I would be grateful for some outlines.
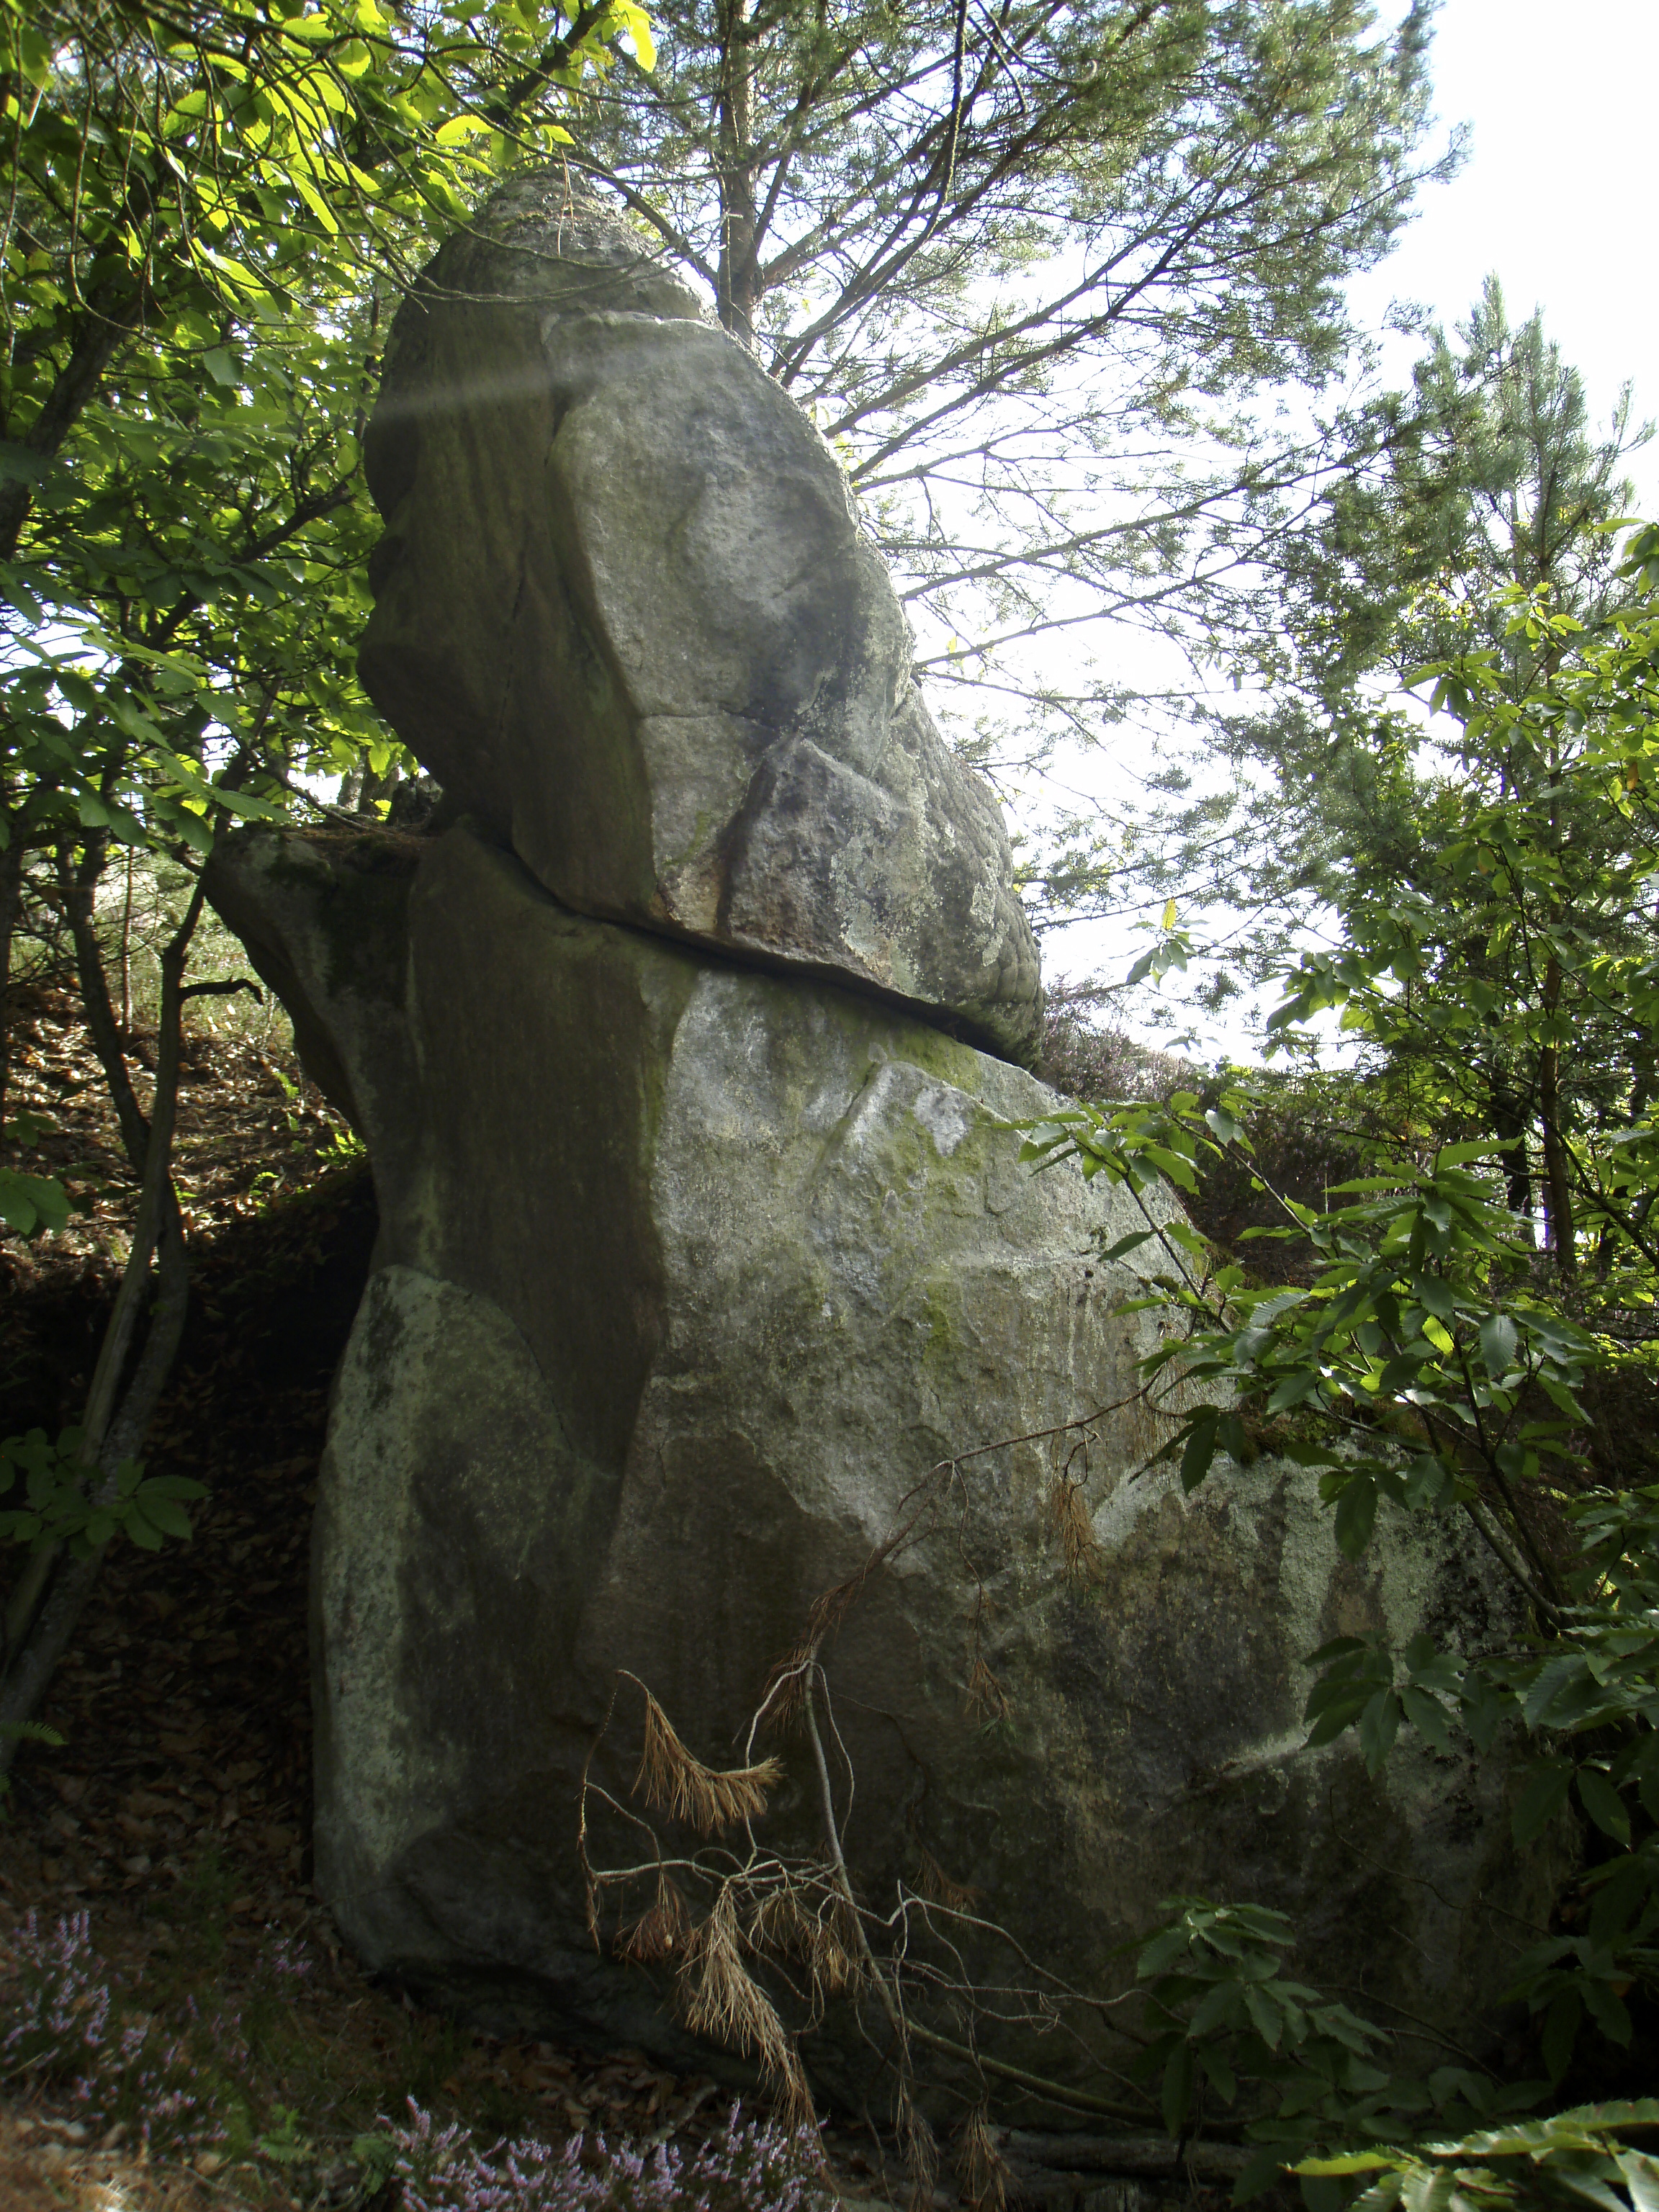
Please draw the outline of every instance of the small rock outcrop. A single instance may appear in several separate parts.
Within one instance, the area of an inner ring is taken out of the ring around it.
[[[530,179],[504,189],[466,234],[447,244],[397,318],[364,460],[387,531],[371,569],[377,600],[360,661],[370,696],[456,802],[477,814],[570,908],[883,991],[1008,1058],[1027,1058],[1036,1035],[1039,965],[994,794],[944,746],[912,678],[909,630],[880,558],[859,533],[836,458],[796,404],[653,263],[639,234],[557,179]]]
[[[1219,1475],[1188,1500],[1172,1475],[1139,1472],[1164,1432],[1136,1394],[1154,1318],[1122,1310],[1135,1285],[1100,1255],[1145,1218],[1099,1181],[1021,1168],[1016,1131],[1055,1103],[1020,1066],[1036,1018],[1036,962],[992,796],[942,745],[913,685],[902,614],[811,425],[615,222],[536,180],[510,188],[438,259],[399,318],[368,457],[387,530],[362,667],[374,696],[445,790],[418,831],[235,832],[210,865],[213,898],[289,1008],[306,1061],[368,1141],[381,1216],[374,1266],[336,1386],[313,1553],[319,1886],[364,1957],[486,2017],[683,2048],[664,1990],[612,1948],[627,1884],[591,1903],[577,1837],[586,1777],[589,1867],[658,1865],[635,1778],[641,1684],[709,1765],[743,1765],[750,1721],[816,1616],[839,1731],[833,1775],[785,1733],[760,1849],[831,1864],[822,1801],[829,1789],[860,1893],[873,1905],[946,1878],[1070,1983],[1107,1997],[1133,1974],[1123,1949],[1173,1894],[1209,1891],[1294,1915],[1307,1977],[1464,2032],[1503,1981],[1484,1899],[1522,1917],[1543,1905],[1550,1869],[1512,1852],[1500,1770],[1407,1741],[1374,1784],[1352,1742],[1305,1748],[1304,1655],[1338,1633],[1430,1632],[1467,1645],[1510,1632],[1510,1593],[1440,1522],[1392,1521],[1359,1571],[1340,1559],[1306,1481],[1271,1462]],[[813,2023],[818,2080],[858,2097],[882,2041],[851,2001]],[[1087,2072],[1083,2046],[1048,2045],[1042,2066]],[[659,1813],[671,1855],[704,1846]]]

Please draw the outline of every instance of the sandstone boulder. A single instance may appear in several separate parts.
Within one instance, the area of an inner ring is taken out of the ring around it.
[[[1299,1967],[1360,2006],[1401,2004],[1461,2033],[1504,1978],[1485,1899],[1523,1917],[1543,1905],[1548,1869],[1514,1861],[1498,1772],[1407,1740],[1375,1785],[1347,1741],[1311,1753],[1304,1745],[1304,1654],[1332,1635],[1379,1626],[1475,1640],[1503,1629],[1509,1603],[1487,1561],[1437,1525],[1389,1524],[1361,1570],[1341,1562],[1304,1478],[1273,1463],[1219,1474],[1190,1500],[1162,1475],[1131,1479],[1158,1434],[1130,1398],[1150,1319],[1118,1312],[1127,1280],[1096,1255],[1130,1222],[1129,1201],[1066,1170],[1033,1176],[1004,1124],[1043,1113],[1053,1096],[1021,1071],[842,988],[765,974],[560,907],[514,857],[465,823],[435,839],[235,835],[212,865],[215,898],[293,1011],[311,1062],[368,1138],[382,1215],[375,1267],[336,1388],[313,1555],[319,1886],[364,1957],[488,2018],[608,2034],[668,2052],[684,2038],[647,1976],[591,1935],[577,1853],[577,1791],[624,1669],[649,1686],[695,1752],[714,1765],[742,1762],[747,1723],[818,1595],[863,1566],[932,1468],[957,1458],[947,1510],[869,1580],[825,1656],[855,1790],[845,1841],[865,1897],[879,1906],[930,1857],[1073,1984],[1121,1988],[1130,1970],[1117,1952],[1171,1895],[1203,1890],[1280,1907],[1303,1922]],[[814,1849],[816,1788],[803,1746],[787,1737],[763,1843]],[[1094,1580],[1068,1577],[1048,1508],[1056,1471],[1073,1458],[1099,1552]],[[639,1706],[623,1698],[592,1773],[630,1814]],[[834,2008],[808,2049],[822,2078],[854,2094],[868,2055]],[[592,1848],[652,1863],[653,1845],[601,1806]],[[1007,1704],[993,1726],[963,1693],[976,1655]]]
[[[701,319],[694,297],[651,262],[640,235],[557,179],[520,179],[443,249],[398,316],[364,459],[387,532],[370,566],[377,601],[360,661],[366,687],[409,746],[568,908],[859,985],[913,1006],[960,1034],[1018,1060],[1032,1049],[1039,994],[1036,949],[1012,880],[1009,842],[993,793],[943,744],[911,677],[911,637],[882,561],[858,532],[836,459],[804,414],[742,348]]]

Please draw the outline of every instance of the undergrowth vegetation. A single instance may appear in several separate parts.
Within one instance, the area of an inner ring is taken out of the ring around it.
[[[1310,1744],[1355,1732],[1368,1769],[1380,1774],[1401,1733],[1489,1758],[1518,1740],[1528,1754],[1510,1813],[1517,1846],[1575,1817],[1584,1855],[1553,1926],[1516,1958],[1507,1997],[1526,2008],[1542,2080],[1510,2085],[1510,2109],[1534,2109],[1567,2080],[1650,2082],[1659,1994],[1659,1496],[1652,1417],[1659,1407],[1659,1252],[1650,1224],[1659,1176],[1651,1044],[1656,969],[1649,915],[1659,850],[1652,787],[1659,730],[1659,531],[1646,528],[1626,548],[1627,600],[1587,625],[1539,589],[1499,592],[1503,643],[1475,641],[1425,674],[1458,735],[1412,798],[1431,827],[1414,874],[1401,883],[1355,863],[1334,884],[1338,943],[1301,956],[1268,1027],[1308,1054],[1309,1026],[1333,1009],[1359,1048],[1358,1070],[1329,1078],[1310,1065],[1293,1087],[1304,1115],[1322,1109],[1340,1174],[1316,1197],[1281,1172],[1283,1085],[1246,1078],[1064,1108],[1029,1133],[1024,1156],[1041,1167],[1070,1157],[1141,1199],[1145,1226],[1111,1248],[1143,1273],[1143,1307],[1183,1316],[1146,1365],[1149,1389],[1180,1388],[1162,1458],[1190,1492],[1270,1450],[1316,1483],[1340,1553],[1361,1561],[1385,1515],[1455,1516],[1503,1568],[1523,1607],[1524,1632],[1498,1650],[1455,1650],[1421,1635],[1398,1650],[1380,1632],[1335,1638],[1311,1656]],[[1659,2106],[1627,2107],[1619,2120],[1536,2124],[1486,2148],[1523,2162],[1522,2181],[1458,2178],[1451,2159],[1342,2150],[1338,2135],[1408,2142],[1420,2129],[1348,2027],[1350,2099],[1330,2106],[1316,2158],[1285,2159],[1335,2202],[1365,2176],[1367,2205],[1534,2192],[1646,2207],[1659,2170],[1617,2131],[1659,2123]],[[1217,2030],[1272,2048],[1260,2010],[1218,1989],[1167,2048],[1166,2117],[1178,2126],[1200,2069],[1231,2105],[1237,2087]],[[1245,1226],[1231,1252],[1145,1201],[1168,1183],[1189,1194],[1202,1221],[1220,1171],[1245,1178],[1278,1220]],[[1279,1277],[1248,1264],[1249,1241],[1280,1242],[1297,1262]],[[1190,950],[1171,913],[1149,965],[1183,966]]]
[[[48,2095],[68,2128],[132,2146],[142,2161],[170,2160],[261,2197],[301,2193],[308,2206],[378,2204],[403,2212],[576,2212],[606,2205],[622,2212],[659,2212],[689,2202],[718,2212],[806,2212],[830,2201],[817,2144],[731,2105],[720,2126],[688,2144],[591,2130],[531,2132],[510,2102],[499,2116],[515,2130],[480,2138],[475,2121],[436,2121],[429,2105],[448,2087],[459,2057],[454,2031],[435,2033],[425,2051],[406,2045],[395,2067],[358,2076],[295,2016],[296,1988],[319,1965],[311,1945],[273,1933],[251,1978],[228,1991],[208,1971],[222,1950],[222,1923],[210,1909],[196,1923],[195,1955],[135,1986],[98,1952],[87,1910],[45,1923],[31,1911],[12,1931],[0,1994],[0,2078],[13,2092]]]

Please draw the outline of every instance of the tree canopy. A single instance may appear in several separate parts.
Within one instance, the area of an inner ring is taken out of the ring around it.
[[[1425,173],[1429,9],[1414,7],[1390,40],[1350,0],[1120,0],[902,9],[859,0],[696,0],[656,9],[657,70],[620,65],[597,91],[570,161],[624,202],[841,450],[867,526],[895,567],[920,635],[919,659],[968,734],[1000,758],[1030,758],[1060,733],[1097,737],[1119,702],[1103,623],[1136,620],[1199,638],[1247,635],[1261,617],[1260,574],[1326,453],[1324,438],[1272,428],[1253,404],[1270,387],[1321,386],[1340,369],[1352,342],[1341,286],[1388,247]]]
[[[0,655],[9,676],[0,722],[0,980],[27,890],[53,898],[70,923],[83,1009],[140,1195],[133,1239],[80,1425],[6,1461],[28,1504],[9,1530],[32,1552],[6,1605],[0,1767],[9,1761],[118,1527],[145,1543],[187,1529],[178,1492],[145,1480],[138,1454],[183,1330],[189,1263],[170,1164],[184,1001],[214,984],[185,980],[204,899],[199,863],[226,819],[282,812],[305,771],[392,750],[356,689],[354,660],[372,528],[357,457],[384,288],[424,261],[434,225],[464,219],[481,179],[565,143],[571,99],[624,34],[649,62],[647,20],[629,0],[547,21],[508,5],[425,9],[411,21],[370,0],[178,11],[72,5],[0,16],[6,205],[0,240]],[[168,854],[189,864],[162,974],[154,1083],[145,1106],[112,1003],[95,902],[113,841]],[[0,1158],[0,1213],[20,1231],[63,1218],[63,1191]],[[5,1121],[8,1027],[0,1002],[0,1147],[30,1134]]]
[[[1632,500],[1626,465],[1652,433],[1633,419],[1627,386],[1603,430],[1592,428],[1582,379],[1536,313],[1515,326],[1492,279],[1455,333],[1431,328],[1408,388],[1372,397],[1352,413],[1341,436],[1350,459],[1330,473],[1306,526],[1286,537],[1274,571],[1280,597],[1277,619],[1261,631],[1248,708],[1194,701],[1183,736],[1169,729],[1163,774],[1148,804],[1077,812],[1043,890],[1059,916],[1173,896],[1214,949],[1198,992],[1212,1008],[1269,975],[1309,928],[1323,928],[1341,884],[1411,884],[1431,902],[1437,896],[1445,809],[1463,772],[1455,747],[1407,695],[1423,667],[1480,648],[1510,699],[1522,698],[1539,671],[1534,655],[1559,656],[1559,636],[1516,624],[1509,592],[1541,592],[1554,611],[1592,627],[1632,599],[1617,525]]]

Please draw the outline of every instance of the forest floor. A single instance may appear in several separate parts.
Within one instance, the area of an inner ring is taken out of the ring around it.
[[[191,1539],[151,1553],[117,1542],[40,1716],[63,1742],[25,1744],[0,1813],[0,1960],[12,1959],[10,1989],[0,1984],[0,2065],[12,2103],[0,2111],[0,2205],[200,2212],[243,2203],[313,2208],[370,2203],[384,2180],[388,2128],[410,2124],[410,2100],[440,2127],[460,2122],[482,2142],[527,2133],[556,2145],[577,2132],[696,2145],[724,2124],[728,2101],[711,2078],[664,2073],[636,2050],[601,2051],[477,2036],[363,1975],[311,1887],[311,1721],[307,1628],[307,1541],[330,1382],[367,1270],[375,1224],[372,1185],[346,1134],[289,1058],[281,1036],[233,1032],[191,1041],[181,1104],[178,1159],[195,1267],[188,1334],[146,1449],[150,1471],[189,1474],[207,1486]],[[15,1106],[52,1114],[58,1132],[27,1164],[65,1177],[83,1207],[60,1237],[0,1240],[0,1436],[76,1419],[121,1261],[134,1191],[91,1057],[62,1000],[38,993],[23,1008],[15,1046]],[[78,2092],[60,2054],[30,2074],[19,2005],[47,1953],[56,2004],[87,2046]],[[868,2195],[881,2146],[830,2139],[840,2185]]]

